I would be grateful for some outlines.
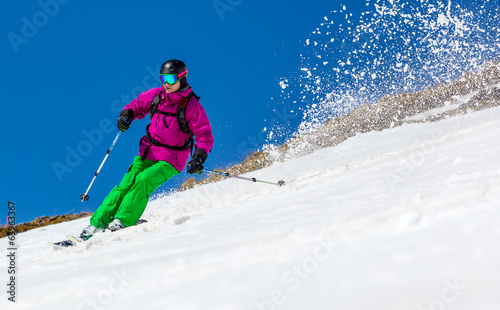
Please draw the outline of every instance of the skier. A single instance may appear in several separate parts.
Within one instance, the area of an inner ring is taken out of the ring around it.
[[[123,132],[129,129],[132,121],[136,119],[142,119],[149,113],[151,118],[151,124],[146,127],[146,135],[140,139],[139,155],[135,157],[132,164],[118,186],[114,187],[90,219],[90,224],[81,233],[80,238],[86,240],[96,233],[103,231],[107,228],[114,231],[136,224],[145,210],[150,194],[162,184],[183,170],[192,151],[191,161],[187,164],[187,172],[191,174],[200,174],[208,155],[212,148],[214,141],[210,124],[206,114],[198,99],[187,82],[187,69],[185,63],[179,60],[169,60],[162,64],[159,77],[162,86],[145,91],[124,107],[119,116],[117,123],[118,129]],[[192,152],[194,139],[197,145]]]

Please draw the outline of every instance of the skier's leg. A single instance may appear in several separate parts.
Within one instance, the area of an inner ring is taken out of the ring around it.
[[[163,161],[153,162],[149,161],[151,166],[138,174],[132,187],[123,198],[118,210],[116,213],[115,218],[119,219],[124,226],[134,226],[140,218],[144,211],[148,202],[149,196],[162,184],[166,181],[179,173],[171,164]]]
[[[90,220],[90,224],[98,228],[106,228],[108,224],[112,221],[124,197],[132,187],[137,176],[141,172],[146,168],[144,161],[142,161],[140,156],[136,156],[132,164],[127,172],[118,186],[115,186],[103,201],[101,205],[94,213]]]

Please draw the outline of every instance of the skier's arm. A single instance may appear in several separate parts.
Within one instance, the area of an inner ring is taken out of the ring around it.
[[[188,122],[189,127],[193,132],[195,136],[196,148],[192,155],[192,159],[187,166],[187,172],[193,174],[200,174],[203,169],[203,163],[206,161],[208,154],[211,150],[214,143],[211,126],[205,111],[198,101],[193,100],[193,102],[188,105],[186,113],[186,119]]]
[[[123,110],[131,109],[134,117],[132,121],[136,119],[142,119],[149,114],[149,109],[151,102],[157,93],[159,92],[160,88],[154,88],[142,93],[135,99],[125,106]]]
[[[195,136],[196,148],[205,151],[206,154],[210,153],[214,143],[214,140],[211,126],[205,111],[199,102],[193,100],[193,102],[188,105],[186,113],[186,120],[188,121],[189,127],[193,132]],[[204,160],[206,159],[206,155]]]

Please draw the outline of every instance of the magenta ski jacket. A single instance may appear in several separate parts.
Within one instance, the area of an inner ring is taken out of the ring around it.
[[[179,103],[182,97],[187,97],[193,89],[189,86],[182,90],[172,93],[165,93],[163,87],[154,88],[142,93],[130,103],[125,106],[123,110],[132,109],[134,114],[134,119],[142,119],[149,114],[149,109],[152,101],[156,94],[160,93],[160,104],[157,106],[160,113],[156,113],[152,116],[151,123],[148,129],[151,138],[163,144],[180,147],[184,145],[189,135],[181,130],[176,116],[166,116],[160,112],[164,112],[176,114]],[[192,96],[187,104],[185,117],[191,131],[193,132],[196,143],[196,148],[202,148],[208,155],[211,150],[214,143],[211,126],[204,109],[196,98]],[[140,140],[139,156],[143,156],[147,159],[153,161],[165,161],[171,164],[177,170],[182,172],[190,156],[190,148],[181,150],[168,148],[158,145],[153,145],[146,135]]]

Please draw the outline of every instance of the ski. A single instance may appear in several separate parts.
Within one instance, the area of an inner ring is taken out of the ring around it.
[[[86,240],[79,237],[76,237],[72,235],[66,235],[67,240],[65,240],[53,243],[51,242],[46,242],[54,248],[58,248],[71,247],[75,246],[79,243],[87,241],[88,239]],[[146,222],[148,221],[144,219],[140,219],[135,226]]]
[[[72,243],[76,245],[76,244],[80,242],[87,241],[81,238],[70,235],[66,235],[66,238]]]
[[[64,240],[59,242],[51,243],[53,242],[48,242],[46,243],[54,248],[60,248],[67,247],[76,246],[76,244],[70,240],[68,239],[69,240]]]

